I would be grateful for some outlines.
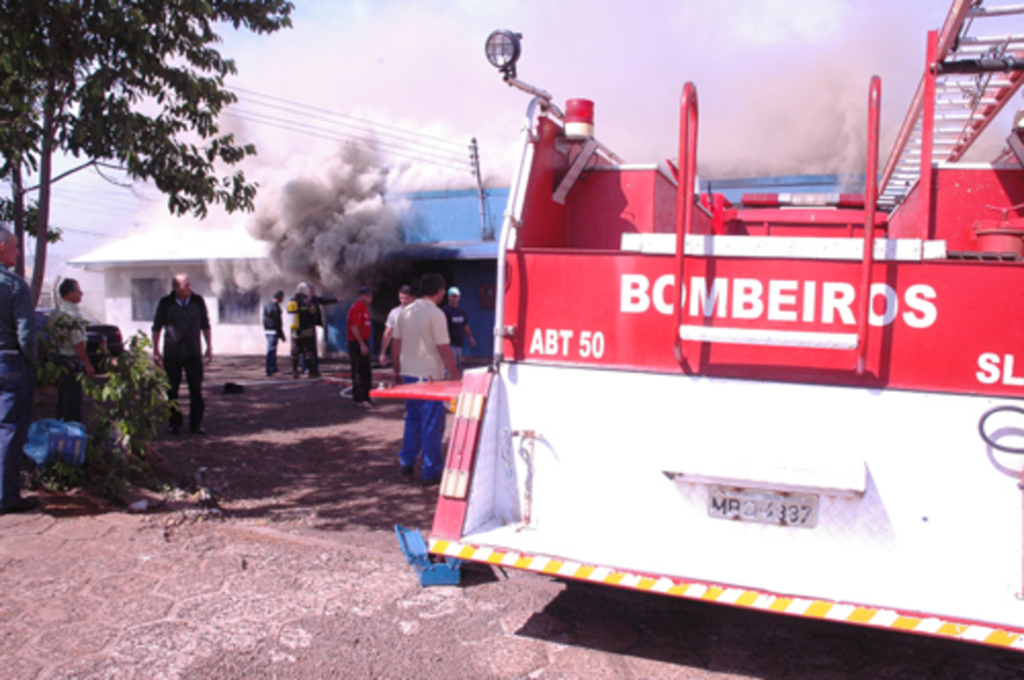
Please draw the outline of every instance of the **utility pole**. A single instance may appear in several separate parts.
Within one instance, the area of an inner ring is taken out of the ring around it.
[[[481,227],[481,240],[493,240],[493,234],[491,234],[487,224],[486,215],[486,197],[482,182],[477,140],[472,138],[470,147],[471,153],[471,161],[477,184],[480,205]]]

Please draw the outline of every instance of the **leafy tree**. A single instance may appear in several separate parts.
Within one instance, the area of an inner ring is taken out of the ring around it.
[[[32,280],[33,299],[37,302],[43,283],[48,238],[53,154],[62,152],[92,160],[118,162],[132,179],[151,180],[167,197],[171,212],[204,216],[210,204],[223,204],[228,211],[252,209],[256,188],[239,170],[222,177],[220,171],[257,152],[252,145],[239,145],[231,134],[221,134],[217,121],[220,110],[237,99],[224,88],[224,77],[236,72],[235,64],[213,48],[221,39],[216,31],[227,24],[265,35],[289,26],[293,4],[287,0],[0,0],[0,151],[5,159],[0,171],[15,182],[15,208],[21,196],[17,189],[23,169],[39,172],[36,259]]]
[[[17,213],[18,207],[14,198],[8,199],[0,197],[0,222],[20,224],[27,235],[37,237],[38,211],[38,205],[34,203],[28,206],[20,205],[21,215]],[[59,242],[63,235],[63,230],[50,224],[48,229],[47,238],[50,244]]]
[[[9,36],[0,31],[0,87],[0,91],[6,96],[0,97],[0,147],[3,151],[3,163],[0,167],[0,177],[8,178],[11,183],[12,197],[5,205],[3,219],[14,223],[20,253],[16,263],[16,270],[19,275],[24,275],[24,230],[26,220],[23,185],[23,168],[34,172],[38,168],[34,151],[38,150],[36,128],[33,124],[35,110],[34,106],[38,96],[36,85],[30,78],[20,78],[10,73],[6,66],[8,62],[4,55],[8,49]],[[11,49],[17,49],[17,43],[12,43]]]

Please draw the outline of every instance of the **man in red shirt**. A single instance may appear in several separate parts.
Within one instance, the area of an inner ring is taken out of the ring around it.
[[[371,289],[365,286],[358,289],[356,302],[350,307],[347,317],[347,336],[353,386],[352,393],[354,404],[362,409],[373,406],[369,396],[372,381],[370,351],[371,325],[369,307],[373,297]]]

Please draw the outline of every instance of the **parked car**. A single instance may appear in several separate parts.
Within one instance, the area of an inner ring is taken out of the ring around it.
[[[123,350],[123,336],[117,325],[101,323],[85,317],[88,324],[86,328],[86,348],[89,359],[98,372],[102,372],[106,362],[106,358],[119,356]],[[46,337],[46,325],[53,308],[36,308],[36,326],[41,338]]]

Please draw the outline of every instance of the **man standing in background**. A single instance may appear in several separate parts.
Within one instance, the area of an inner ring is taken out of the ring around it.
[[[309,286],[305,283],[300,283],[296,288],[296,293],[290,301],[287,308],[292,317],[290,326],[291,332],[291,353],[293,378],[300,378],[300,359],[304,364],[304,368],[310,371],[310,378],[319,376],[317,361],[316,334],[316,328],[318,316],[318,310],[310,295]]]
[[[406,307],[414,301],[415,297],[411,286],[404,285],[399,289],[398,296],[400,304],[391,309],[386,320],[379,358],[379,362],[381,366],[386,366],[388,362],[388,352],[392,339],[398,316],[401,310]]]
[[[18,259],[18,242],[14,234],[5,228],[0,227],[0,478],[0,514],[25,512],[40,506],[38,497],[20,497],[21,464],[31,413],[35,377],[34,366],[36,354],[35,317],[29,289],[25,280],[11,271]]]
[[[82,422],[82,410],[83,390],[80,377],[83,372],[91,378],[95,377],[95,370],[88,356],[86,346],[87,336],[85,331],[87,324],[79,312],[78,305],[84,296],[76,279],[65,278],[58,288],[59,299],[54,312],[48,322],[53,337],[61,342],[58,349],[61,371],[58,384],[58,418],[67,421]]]
[[[212,334],[207,310],[204,299],[200,295],[193,293],[189,277],[183,273],[175,276],[172,283],[172,292],[159,301],[152,326],[154,360],[167,371],[169,382],[168,399],[174,403],[170,416],[170,432],[177,435],[184,420],[177,400],[183,371],[186,377],[190,401],[189,424],[190,431],[195,434],[206,434],[202,425],[205,408],[202,390],[204,356],[201,351],[201,336],[205,337],[206,345],[205,359],[208,364],[212,359]],[[159,349],[161,336],[165,329],[163,354]]]
[[[284,298],[284,293],[281,289],[274,293],[272,300],[263,307],[263,325],[267,341],[266,362],[266,374],[268,378],[278,371],[277,358],[277,343],[286,339],[283,330],[282,310],[280,304]]]
[[[300,357],[311,379],[320,377],[319,371],[316,327],[323,323],[320,305],[338,302],[335,298],[315,296],[315,287],[301,282],[297,287],[295,296],[289,301],[287,309],[292,316],[291,329],[292,343],[291,352],[293,372],[293,378],[300,378]]]
[[[425,274],[420,281],[421,297],[400,311],[393,336],[392,349],[395,383],[399,384],[444,379],[446,369],[451,379],[460,380],[461,376],[450,347],[446,317],[438,306],[445,296],[445,281],[439,274]],[[414,473],[414,464],[421,451],[423,456],[422,483],[429,486],[439,484],[444,463],[441,449],[445,426],[445,404],[439,401],[408,399],[406,403],[406,414],[402,448],[399,453],[400,473],[403,478],[411,478]]]
[[[333,304],[338,302],[337,298],[326,296],[317,296],[315,285],[309,284],[309,294],[316,309],[315,314],[315,325],[322,327],[324,331],[325,347],[328,340],[328,324],[324,312],[324,305]],[[319,352],[319,345],[318,341],[314,343],[314,348],[317,353]]]
[[[476,342],[472,335],[465,310],[459,307],[461,293],[458,287],[452,286],[448,291],[449,302],[441,309],[446,315],[452,351],[457,364],[461,370],[461,358],[463,354],[463,332],[470,343],[471,347],[475,347]]]
[[[373,296],[371,288],[363,286],[358,289],[356,302],[348,309],[346,328],[347,332],[348,348],[352,377],[352,396],[356,406],[367,409],[372,406],[369,394],[372,381],[370,348],[369,344],[372,332],[369,308]]]

